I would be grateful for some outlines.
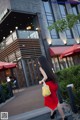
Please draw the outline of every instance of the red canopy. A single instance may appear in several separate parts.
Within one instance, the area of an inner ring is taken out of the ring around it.
[[[50,47],[49,49],[50,55],[51,57],[62,54],[64,51],[70,48],[70,46],[59,46],[57,47]]]
[[[75,44],[75,45],[72,46],[68,49],[63,52],[60,56],[60,58],[67,57],[65,56],[74,55],[72,54],[76,53],[80,52],[80,45]]]
[[[17,64],[15,63],[9,63],[0,61],[0,70],[9,68],[13,68],[17,66]]]

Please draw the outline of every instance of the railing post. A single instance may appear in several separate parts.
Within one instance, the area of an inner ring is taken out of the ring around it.
[[[60,88],[59,87],[57,92],[58,98],[60,103],[63,103],[64,100],[62,96]]]
[[[69,96],[71,108],[74,113],[77,113],[78,111],[77,107],[75,103],[75,98],[74,94],[72,90],[73,86],[73,84],[69,84],[68,86],[67,84],[67,91]]]

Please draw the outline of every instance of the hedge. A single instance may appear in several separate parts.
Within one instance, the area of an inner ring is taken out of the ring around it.
[[[4,102],[8,99],[12,97],[13,95],[12,89],[10,87],[8,83],[4,83],[0,84],[0,103]]]
[[[73,92],[75,96],[75,101],[77,106],[80,107],[80,65],[76,66],[74,66],[67,68],[64,69],[59,71],[56,73],[58,77],[59,83],[60,89],[61,87],[62,94],[65,100],[66,99],[69,103],[69,98],[66,87],[68,84],[74,84],[74,87]]]

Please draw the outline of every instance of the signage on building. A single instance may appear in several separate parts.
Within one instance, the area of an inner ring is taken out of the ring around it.
[[[0,15],[0,22],[4,16],[5,16],[8,11],[8,9],[5,9]]]

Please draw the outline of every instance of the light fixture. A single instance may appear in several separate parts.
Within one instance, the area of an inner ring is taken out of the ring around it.
[[[22,44],[22,47],[25,47],[25,44]]]
[[[76,41],[78,44],[80,43],[79,38],[77,38]]]
[[[64,45],[68,44],[66,43],[68,42],[64,41]]]
[[[39,30],[39,28],[36,28],[36,30]]]
[[[16,25],[15,29],[17,30],[18,28]]]
[[[50,46],[52,43],[52,39],[50,38],[48,38],[47,41]]]
[[[12,30],[9,32],[12,33]]]
[[[5,40],[5,37],[3,37],[3,40]]]
[[[27,30],[30,30],[31,28],[31,26],[26,27]]]

